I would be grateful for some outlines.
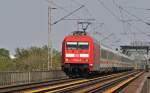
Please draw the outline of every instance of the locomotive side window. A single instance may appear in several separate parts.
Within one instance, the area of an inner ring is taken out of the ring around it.
[[[111,52],[109,52],[108,59],[112,60],[114,56],[115,55]]]
[[[102,49],[101,52],[101,56],[103,59],[107,59],[107,51]]]
[[[89,43],[87,42],[78,42],[78,49],[88,49],[89,47]]]
[[[71,49],[72,50],[77,49],[77,42],[67,42],[66,45],[67,49]]]

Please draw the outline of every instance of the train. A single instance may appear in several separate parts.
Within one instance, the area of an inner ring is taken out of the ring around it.
[[[117,51],[115,51],[102,45],[102,44],[93,38],[85,32],[81,31],[76,31],[71,34],[66,36],[63,41],[62,44],[62,70],[69,76],[81,76],[88,75],[92,73],[96,73],[111,72],[126,71],[135,69],[134,68],[134,59]]]

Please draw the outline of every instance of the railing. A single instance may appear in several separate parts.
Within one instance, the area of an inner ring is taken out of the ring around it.
[[[61,71],[34,71],[32,72],[0,72],[0,87],[13,86],[22,84],[26,84],[39,82],[55,79],[57,79],[67,76]]]

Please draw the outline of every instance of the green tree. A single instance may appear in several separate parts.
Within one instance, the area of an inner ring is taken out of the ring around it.
[[[61,68],[61,53],[59,51],[55,50],[53,50],[53,65],[54,69],[56,69],[60,70]]]
[[[9,56],[9,51],[3,48],[1,48],[0,51],[0,71],[10,71],[12,69],[13,63]]]
[[[19,70],[26,70],[24,71],[33,70],[47,70],[48,66],[48,62],[47,60],[48,52],[47,54],[48,49],[47,46],[42,46],[44,47],[39,48],[41,47],[33,47],[26,49],[21,49],[17,48],[16,51],[16,69]],[[56,70],[60,69],[60,61],[61,59],[60,52],[59,52],[56,50],[54,50],[53,53],[53,66],[54,70],[58,69]]]
[[[3,48],[1,48],[0,51],[0,56],[7,57],[9,58],[9,51]]]

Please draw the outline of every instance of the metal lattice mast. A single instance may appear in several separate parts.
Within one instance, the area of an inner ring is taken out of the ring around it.
[[[51,67],[52,70],[52,46],[51,33],[51,8],[50,1],[48,0],[48,69],[49,71]]]

